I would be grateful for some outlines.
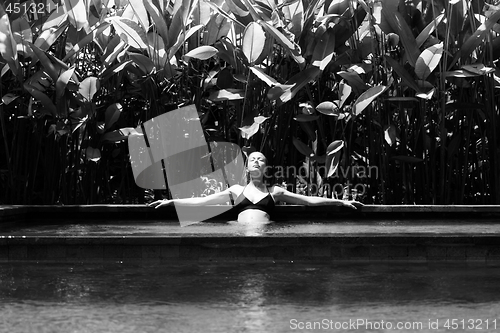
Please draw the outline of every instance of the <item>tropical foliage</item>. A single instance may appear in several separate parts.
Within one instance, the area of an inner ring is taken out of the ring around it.
[[[275,174],[271,182],[292,184],[292,190],[312,194],[313,185],[323,190],[357,183],[362,202],[389,204],[500,204],[500,134],[496,133],[500,120],[498,90],[500,75],[495,63],[500,56],[500,8],[479,0],[387,1],[356,0],[81,0],[7,0],[0,4],[1,135],[0,160],[0,203],[34,204],[41,203],[83,204],[113,202],[142,202],[152,193],[135,187],[131,171],[126,140],[144,121],[187,104],[196,104],[208,140],[237,142],[246,151],[253,148],[263,151],[273,166],[302,166],[303,174]]]

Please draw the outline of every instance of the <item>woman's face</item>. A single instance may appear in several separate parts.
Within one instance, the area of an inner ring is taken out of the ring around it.
[[[254,173],[257,172],[263,173],[265,169],[267,162],[266,158],[262,153],[258,152],[254,152],[249,155],[247,163],[247,170]]]

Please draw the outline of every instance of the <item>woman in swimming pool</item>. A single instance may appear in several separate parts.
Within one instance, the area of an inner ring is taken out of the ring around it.
[[[250,177],[250,181],[246,186],[234,185],[223,191],[205,197],[164,200],[157,200],[148,205],[155,208],[168,205],[177,204],[187,206],[197,206],[204,205],[223,204],[227,203],[229,196],[237,198],[234,207],[238,213],[238,222],[270,222],[270,214],[275,205],[276,200],[292,204],[313,205],[332,205],[343,206],[355,209],[363,205],[356,201],[347,201],[329,198],[317,197],[311,197],[293,193],[278,186],[274,186],[267,188],[263,181],[264,173],[266,167],[267,161],[266,157],[260,152],[253,152],[248,156],[247,165],[247,171]]]

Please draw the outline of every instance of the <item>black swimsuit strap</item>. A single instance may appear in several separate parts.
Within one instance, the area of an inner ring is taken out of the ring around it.
[[[270,195],[273,200],[274,201],[275,201],[273,196],[270,192],[268,187],[266,185],[266,188],[268,192],[269,196]]]
[[[246,185],[245,186],[240,194],[236,199],[235,203],[236,205],[236,201],[238,200],[238,197],[239,199],[242,195],[245,199],[246,197],[244,194],[244,192],[246,188],[248,185],[248,184]],[[239,202],[241,203],[244,199]]]
[[[240,195],[240,196],[242,195],[249,201],[253,204],[246,196],[244,193],[245,189],[247,188],[248,184],[246,184]],[[275,200],[271,193],[270,192],[268,187],[266,185],[266,189],[268,193],[271,197],[274,202],[275,202]],[[257,203],[263,200],[267,195],[265,196],[260,200]],[[232,201],[233,207],[235,202],[233,203]],[[239,196],[238,197],[239,199]]]
[[[261,210],[269,214],[270,214],[275,205],[275,200],[268,188],[267,191],[268,193],[261,199],[258,202],[254,203],[249,200],[244,193],[246,185],[242,192],[238,198],[242,195],[243,197],[234,207],[238,213],[238,214],[245,210],[250,209],[256,209]]]

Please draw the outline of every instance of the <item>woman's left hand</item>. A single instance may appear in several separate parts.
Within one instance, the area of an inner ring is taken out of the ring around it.
[[[364,206],[363,204],[357,201],[342,201],[343,206],[353,209],[356,209]]]
[[[167,206],[173,204],[173,200],[169,200],[165,199],[163,200],[159,200],[152,202],[147,205],[150,207],[154,207],[155,209],[163,206]]]

